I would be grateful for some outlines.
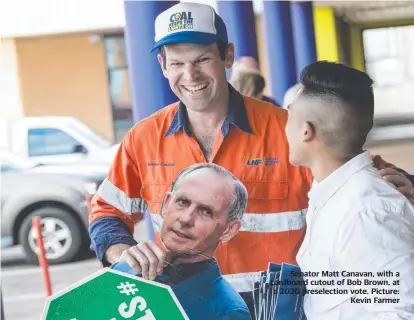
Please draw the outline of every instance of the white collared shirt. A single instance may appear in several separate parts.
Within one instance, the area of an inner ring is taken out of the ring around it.
[[[308,281],[307,290],[318,290],[323,288],[330,290],[339,289],[348,291],[341,292],[335,291],[306,294],[304,305],[307,320],[323,320],[396,319],[414,319],[414,208],[405,197],[381,177],[372,165],[370,154],[365,152],[354,158],[338,169],[320,183],[315,182],[309,194],[309,207],[306,219],[307,229],[305,238],[297,255],[297,260],[302,272],[319,272],[317,276],[304,276]],[[394,276],[378,277],[376,272],[392,271]],[[366,279],[389,282],[382,285],[365,283]],[[373,272],[373,277],[355,274],[351,275],[350,272]],[[393,289],[399,292],[373,292],[372,289]],[[312,282],[320,280],[324,281],[335,280],[334,284]],[[351,293],[351,289],[363,289],[367,292]],[[386,303],[377,299],[400,299]],[[339,272],[331,277],[321,272]],[[362,283],[347,284],[348,280],[361,281]],[[345,285],[338,285],[336,281],[342,281],[345,280]],[[399,279],[399,286],[395,281]]]

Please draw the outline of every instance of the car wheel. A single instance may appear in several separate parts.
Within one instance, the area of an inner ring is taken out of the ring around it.
[[[49,264],[58,264],[73,261],[82,251],[82,246],[84,242],[84,236],[83,227],[79,223],[72,215],[73,213],[61,208],[53,207],[44,207],[34,211],[28,216],[24,220],[20,228],[19,235],[20,242],[24,249],[26,256],[27,263],[38,264],[38,258],[37,237],[36,233],[32,227],[32,221],[33,217],[37,216],[41,217],[40,225],[41,223],[45,254]]]

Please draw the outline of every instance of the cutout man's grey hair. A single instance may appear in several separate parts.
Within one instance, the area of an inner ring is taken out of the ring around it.
[[[233,199],[228,209],[227,216],[227,221],[241,220],[246,209],[248,197],[248,193],[246,188],[244,185],[236,176],[226,169],[216,164],[212,163],[201,163],[193,165],[186,168],[178,175],[176,179],[173,183],[171,191],[173,194],[176,190],[178,185],[181,180],[190,173],[203,168],[208,168],[213,170],[221,176],[230,177],[234,180],[235,186],[233,192]]]

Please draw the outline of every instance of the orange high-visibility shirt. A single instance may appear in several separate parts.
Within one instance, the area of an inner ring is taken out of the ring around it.
[[[296,264],[296,256],[305,232],[305,215],[308,202],[308,194],[313,179],[309,170],[302,167],[296,167],[290,164],[288,145],[285,135],[285,126],[287,119],[287,111],[262,101],[242,96],[230,86],[230,113],[216,139],[210,161],[226,168],[238,177],[246,187],[248,192],[248,202],[246,212],[242,220],[242,230],[229,242],[220,244],[215,255],[222,272],[233,285],[238,290],[243,292],[243,284],[250,282],[251,272],[266,270],[269,262]],[[206,162],[201,148],[186,126],[186,108],[180,103],[175,103],[164,108],[138,123],[125,135],[106,179],[102,184],[92,202],[91,223],[102,217],[109,216],[119,217],[133,230],[134,222],[141,218],[141,213],[148,209],[158,238],[161,224],[160,208],[164,195],[170,188],[177,175],[185,168],[192,164]]]

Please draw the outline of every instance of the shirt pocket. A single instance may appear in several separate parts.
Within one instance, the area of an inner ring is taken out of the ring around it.
[[[250,181],[242,180],[242,183],[246,186],[248,193],[248,198],[255,200],[277,200],[286,199],[288,195],[289,191],[289,186],[287,182],[269,181],[263,181],[259,180],[255,181]]]
[[[289,209],[289,186],[287,182],[267,181],[242,181],[248,190],[248,203],[245,214],[243,218],[242,225],[244,231],[260,232],[272,242],[277,242],[284,241],[289,238],[292,232],[296,232],[304,228],[306,224],[305,217],[305,210],[299,210],[297,211]]]

